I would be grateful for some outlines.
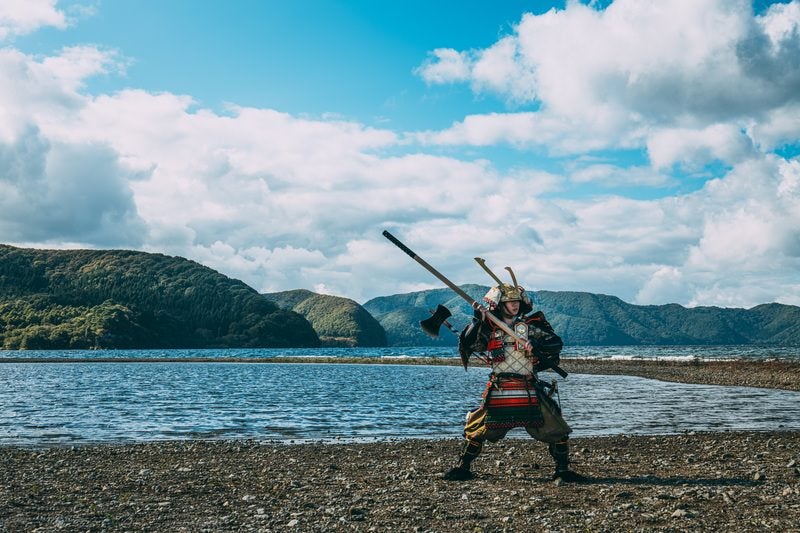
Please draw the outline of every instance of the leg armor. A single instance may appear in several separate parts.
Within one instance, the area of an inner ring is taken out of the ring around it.
[[[458,465],[454,467],[444,474],[444,479],[452,481],[460,481],[472,479],[474,477],[470,469],[472,461],[477,458],[481,451],[483,446],[483,441],[470,440],[466,440],[463,445],[461,454],[459,460]]]
[[[570,462],[569,457],[569,446],[568,439],[567,438],[555,443],[550,443],[548,447],[550,455],[553,457],[556,469],[556,473],[569,470],[569,466]]]
[[[483,445],[483,441],[466,440],[462,449],[462,454],[460,458],[458,466],[467,470],[469,470],[473,460],[476,459],[481,452]]]
[[[562,482],[585,482],[589,480],[586,477],[569,469],[570,460],[569,459],[569,446],[568,439],[566,438],[558,442],[549,444],[549,451],[555,462],[555,472],[553,476],[553,480],[561,479]]]

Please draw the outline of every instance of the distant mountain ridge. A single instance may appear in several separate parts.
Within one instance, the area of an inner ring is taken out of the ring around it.
[[[472,308],[448,288],[377,297],[361,305],[349,299],[300,289],[262,295],[244,283],[189,260],[152,253],[121,250],[39,250],[0,245],[0,349],[180,348],[241,347],[394,346],[455,346],[458,337],[444,327],[436,340],[425,335],[418,325],[441,303],[454,313],[449,322],[459,331],[472,319]],[[627,303],[614,296],[578,292],[532,291],[536,309],[541,309],[568,345],[763,345],[800,346],[800,307],[773,303],[742,309],[707,307],[688,308],[675,304],[642,306]],[[479,301],[490,287],[470,284],[461,289]]]
[[[688,308],[675,304],[641,306],[627,303],[613,296],[580,292],[531,291],[535,303],[534,308],[542,310],[567,345],[659,345],[766,344],[790,346],[800,345],[800,307],[775,303],[759,305],[750,309],[707,307]],[[449,289],[429,290],[374,298],[363,305],[384,326],[390,346],[408,346],[455,345],[458,338],[443,327],[439,339],[432,339],[422,332],[418,324],[440,303],[448,307],[453,314],[450,322],[459,330],[471,320],[472,311],[468,304]],[[479,302],[490,287],[478,285],[462,285],[461,289]]]
[[[309,323],[300,314],[280,309],[247,285],[187,259],[150,253],[121,250],[50,250],[28,249],[0,245],[0,348],[9,349],[173,348],[248,347],[319,347],[319,339]]]
[[[387,345],[385,331],[378,321],[358,303],[350,299],[337,296],[319,294],[303,289],[263,294],[263,296],[280,307],[294,311],[304,316],[315,330],[323,346],[340,347],[383,347]]]

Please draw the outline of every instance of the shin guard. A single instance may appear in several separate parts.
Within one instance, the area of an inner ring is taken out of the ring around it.
[[[556,472],[568,471],[570,462],[569,457],[569,446],[568,439],[565,439],[556,443],[551,443],[548,448],[550,454],[553,458],[555,463]]]

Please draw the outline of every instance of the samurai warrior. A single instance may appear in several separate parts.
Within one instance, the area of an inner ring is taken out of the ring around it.
[[[517,283],[512,270],[506,266],[514,283],[510,285],[502,282],[478,258],[479,262],[498,283],[483,298],[485,305],[474,302],[475,318],[461,333],[459,339],[459,350],[465,365],[470,355],[479,354],[492,369],[479,407],[468,412],[464,429],[465,440],[458,464],[443,476],[448,480],[467,480],[472,478],[471,465],[482,451],[485,441],[496,442],[505,437],[509,429],[522,426],[533,438],[547,443],[555,465],[554,480],[559,478],[564,482],[586,481],[585,477],[570,470],[568,434],[572,431],[561,416],[560,408],[551,397],[553,385],[540,381],[536,375],[548,366],[542,359],[547,358],[557,365],[563,344],[541,311],[534,312],[530,297]],[[515,339],[486,318],[489,312],[500,319],[519,336]]]

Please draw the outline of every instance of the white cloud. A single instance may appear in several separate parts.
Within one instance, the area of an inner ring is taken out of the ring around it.
[[[507,143],[514,147],[522,149],[546,146],[551,154],[560,156],[577,153],[605,149],[611,146],[634,147],[641,143],[632,138],[635,134],[631,133],[625,138],[620,138],[614,118],[600,108],[590,116],[582,117],[579,122],[570,117],[562,117],[548,111],[535,112],[493,113],[478,115],[469,115],[449,128],[441,131],[422,131],[411,136],[424,145],[456,145],[488,146]]]
[[[32,128],[25,132],[13,145],[0,144],[0,234],[7,240],[22,242],[90,242],[98,246],[113,247],[140,247],[144,239],[144,223],[137,214],[126,173],[119,167],[115,153],[106,146],[52,143],[43,138],[37,130]]]
[[[787,144],[796,143],[800,136],[800,104],[790,104],[769,111],[761,120],[753,123],[748,129],[748,134],[762,151],[770,151]]]
[[[796,133],[796,126],[779,118],[800,103],[800,2],[772,6],[763,16],[754,16],[748,0],[675,0],[668,2],[617,0],[602,11],[577,2],[568,2],[565,8],[538,15],[524,14],[512,35],[504,37],[486,50],[450,51],[447,57],[460,57],[462,65],[457,76],[426,77],[440,65],[433,61],[419,70],[429,82],[445,83],[467,81],[476,91],[493,92],[512,101],[535,103],[536,111],[524,111],[517,118],[511,114],[470,117],[442,132],[428,132],[424,137],[430,143],[483,145],[503,141],[516,145],[541,144],[556,154],[576,153],[607,148],[649,146],[657,167],[680,161],[695,163],[704,158],[722,158],[734,165],[742,156],[737,149],[748,150],[749,141],[741,132],[760,132],[765,147]],[[677,144],[675,137],[689,134],[703,146],[693,151]],[[464,80],[463,69],[468,69],[470,75]]]
[[[636,300],[641,302],[686,301],[690,300],[692,295],[690,288],[687,284],[680,270],[671,266],[664,266],[657,269],[643,285],[636,295]]]
[[[694,230],[683,260],[671,263],[669,268],[657,268],[638,295],[638,299],[645,302],[662,301],[671,293],[669,281],[679,279],[683,284],[681,290],[671,292],[680,296],[688,290],[690,295],[678,301],[694,305],[749,306],[762,302],[775,300],[797,305],[800,300],[796,275],[800,266],[800,162],[769,158],[762,161],[744,162],[723,179],[710,182],[704,190],[675,203],[675,214]]]
[[[124,67],[116,54],[91,47],[68,48],[51,57],[35,58],[10,48],[0,50],[0,234],[4,242],[134,247],[191,258],[267,292],[303,287],[363,300],[376,296],[442,285],[379,235],[387,228],[456,283],[490,282],[470,258],[483,255],[497,271],[508,264],[527,288],[602,292],[643,303],[746,305],[775,300],[800,304],[796,273],[800,267],[800,162],[762,153],[766,148],[798,139],[793,117],[799,106],[791,92],[794,3],[754,19],[740,2],[634,2],[619,0],[602,13],[573,2],[565,10],[523,17],[516,34],[483,51],[437,52],[438,61],[419,70],[430,82],[467,81],[480,91],[497,91],[517,103],[535,98],[542,107],[532,111],[469,116],[446,131],[399,133],[333,117],[299,117],[276,110],[231,106],[222,114],[200,106],[191,96],[130,89],[111,94],[87,95],[86,77]],[[433,154],[431,144],[492,146],[505,141],[521,149],[542,145],[557,154],[646,146],[654,168],[613,164],[591,154],[567,165],[567,174],[526,168],[525,161],[504,172],[492,160]],[[663,170],[679,164],[700,167],[716,159],[726,162],[733,170],[693,193],[647,201],[608,195],[565,200],[558,193],[577,184],[672,186]],[[770,66],[744,64],[742,57],[765,58]]]
[[[42,78],[48,78],[59,87],[61,91],[74,93],[83,88],[84,79],[97,74],[112,72],[123,74],[128,61],[122,58],[114,50],[102,50],[94,46],[73,46],[63,48],[58,56],[47,57],[37,66],[41,73]]]
[[[415,224],[460,218],[476,206],[476,200],[493,190],[496,177],[486,161],[468,162],[421,153],[402,156],[379,155],[381,151],[402,142],[394,133],[340,120],[299,118],[272,110],[232,107],[223,115],[197,108],[191,97],[132,90],[92,98],[75,92],[85,77],[97,69],[65,69],[83,75],[63,76],[65,62],[39,61],[18,54],[17,62],[40,69],[46,79],[60,78],[63,91],[42,92],[40,102],[25,103],[19,123],[34,123],[41,138],[64,147],[103,146],[113,154],[120,174],[126,176],[124,187],[135,202],[127,206],[147,224],[132,224],[146,249],[189,257],[241,279],[262,291],[325,284],[331,292],[368,297],[387,280],[376,278],[362,286],[353,282],[361,271],[372,273],[372,267],[358,267],[370,258],[355,255],[355,243],[379,239],[380,228],[388,224]],[[552,175],[519,171],[511,181],[543,189],[551,186]],[[2,109],[19,103],[19,97],[9,95]],[[36,84],[32,77],[19,83],[24,90]],[[43,179],[54,181],[57,177],[44,171]],[[98,246],[100,242],[86,237],[85,243]],[[112,192],[97,186],[98,195]],[[35,112],[47,105],[49,113]]]
[[[74,125],[75,114],[84,108],[87,98],[80,92],[86,77],[112,70],[119,71],[122,67],[116,60],[115,52],[105,52],[93,47],[70,47],[62,50],[58,55],[46,57],[40,60],[22,53],[12,48],[0,49],[0,141],[12,142],[33,124],[48,135],[50,126],[66,129]]]
[[[508,94],[511,99],[516,102],[525,102],[534,99],[536,94],[536,78],[526,58],[522,56],[516,39],[506,37],[487,49],[478,53],[471,70],[474,88],[479,91],[488,90]]]
[[[650,160],[655,169],[663,169],[679,163],[690,168],[700,168],[704,165],[718,160],[732,164],[736,164],[748,158],[756,156],[756,151],[749,137],[743,134],[741,129],[732,124],[714,124],[701,129],[675,128],[656,131],[651,135],[647,143]]]
[[[16,35],[24,35],[44,26],[52,26],[60,28],[66,27],[66,19],[64,13],[55,8],[56,0],[4,0],[0,4],[0,40]]]
[[[585,166],[576,170],[570,174],[570,180],[576,183],[599,183],[609,187],[629,186],[634,185],[652,187],[665,186],[670,184],[675,180],[648,167],[622,167],[615,165],[598,163]]]
[[[709,196],[713,203],[708,209],[701,239],[692,249],[687,265],[697,268],[715,268],[721,270],[750,271],[769,271],[776,267],[790,267],[800,260],[800,248],[796,239],[800,232],[800,192],[797,188],[800,166],[799,162],[766,161],[759,163],[745,164],[733,171],[725,181],[710,183],[708,189]]]
[[[469,75],[469,61],[468,54],[464,53],[459,53],[453,49],[435,49],[430,53],[426,62],[414,71],[429,83],[461,82],[467,80]]]

